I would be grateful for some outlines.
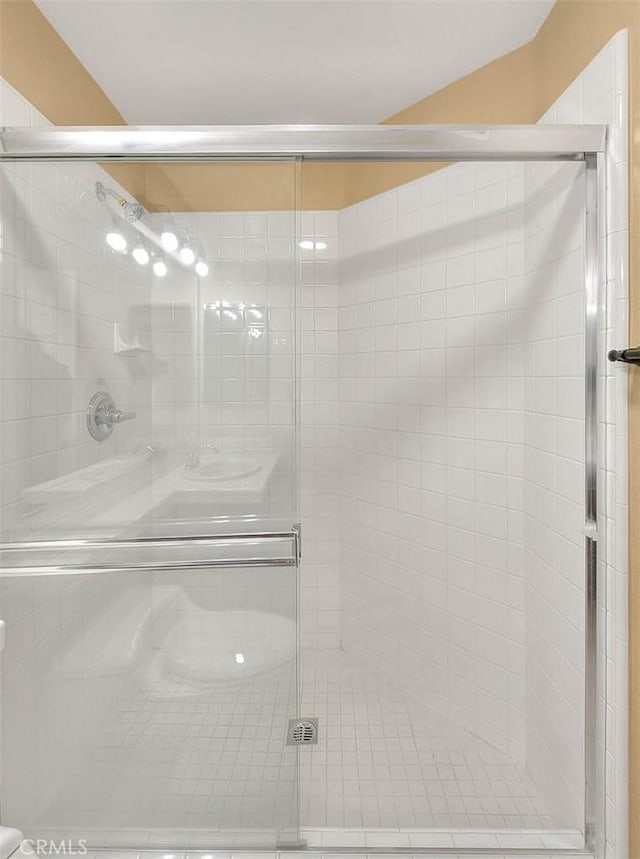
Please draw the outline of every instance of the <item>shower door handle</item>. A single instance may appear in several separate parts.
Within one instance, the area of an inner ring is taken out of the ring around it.
[[[611,362],[620,362],[630,364],[640,364],[640,347],[633,347],[622,350],[610,350],[608,354],[608,360]]]

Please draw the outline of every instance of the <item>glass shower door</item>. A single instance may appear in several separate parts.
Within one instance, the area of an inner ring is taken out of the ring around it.
[[[297,622],[296,441],[294,293],[295,277],[295,161],[273,164],[134,164],[106,169],[94,163],[16,164],[2,168],[0,387],[1,548],[0,617],[6,624],[6,645],[2,659],[2,824],[21,828],[28,837],[85,840],[89,846],[150,848],[243,846],[267,849],[297,838],[296,748],[286,744],[288,719],[296,717]]]

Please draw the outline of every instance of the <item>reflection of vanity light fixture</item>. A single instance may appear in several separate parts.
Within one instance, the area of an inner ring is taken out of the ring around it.
[[[323,250],[327,248],[327,243],[323,241],[303,240],[299,242],[299,247],[304,250]]]
[[[165,277],[167,273],[167,267],[163,260],[158,260],[153,263],[153,270],[154,274],[158,277]]]
[[[196,274],[200,277],[204,277],[210,272],[200,240],[193,240],[182,230],[182,237],[172,222],[164,221],[165,229],[159,234],[151,228],[152,218],[141,204],[127,199],[115,191],[106,187],[100,182],[95,182],[95,190],[97,199],[106,205],[113,222],[110,232],[105,230],[107,243],[116,252],[125,253],[128,245],[126,237],[130,229],[134,229],[141,237],[141,241],[136,238],[131,243],[135,249],[131,256],[139,265],[147,265],[152,257],[147,249],[151,245],[160,248],[165,257],[187,268],[193,265],[197,259]],[[117,201],[117,211],[110,203],[111,199]],[[126,221],[126,229],[120,230],[120,224]]]
[[[243,654],[241,653],[236,653],[235,655],[235,659],[236,663],[241,664],[245,663],[245,658]]]
[[[261,337],[263,332],[262,331],[262,330],[254,327],[250,327],[248,330],[250,335],[255,339],[257,339]]]
[[[150,259],[149,254],[145,248],[141,246],[137,246],[132,252],[132,257],[138,264],[143,265],[147,265]]]
[[[174,232],[166,231],[161,234],[160,238],[162,246],[169,252],[175,252],[178,247],[178,241],[177,237]]]
[[[262,319],[263,315],[261,312],[256,309],[252,308],[249,308],[249,312],[257,319]]]
[[[230,310],[224,310],[224,314],[230,318],[234,320],[237,320],[237,314]]]
[[[106,240],[108,245],[114,250],[118,252],[123,252],[126,250],[127,244],[126,240],[122,234],[117,232],[109,232],[106,236]]]
[[[180,260],[186,265],[192,265],[195,261],[195,254],[193,250],[187,246],[181,248],[179,254]]]

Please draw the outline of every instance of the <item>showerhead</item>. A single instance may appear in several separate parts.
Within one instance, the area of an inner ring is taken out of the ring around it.
[[[95,186],[96,190],[96,196],[100,201],[105,202],[107,195],[116,200],[122,209],[125,220],[129,223],[134,223],[142,219],[146,212],[145,208],[139,203],[130,201],[120,195],[111,189],[107,188],[100,182],[96,182]]]
[[[138,203],[134,203],[129,201],[121,200],[120,204],[123,210],[125,219],[130,223],[134,223],[140,220],[146,213],[146,211],[142,205]]]

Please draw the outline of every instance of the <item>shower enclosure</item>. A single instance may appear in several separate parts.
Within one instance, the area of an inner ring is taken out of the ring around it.
[[[2,133],[2,442],[0,618],[8,625],[2,663],[2,822],[35,837],[85,839],[94,848],[183,849],[321,847],[325,849],[555,848],[591,848],[600,826],[603,670],[598,659],[598,527],[600,349],[603,126],[517,127],[310,127],[15,130]],[[382,171],[401,163],[418,178],[430,161],[454,165],[340,212],[306,211],[301,204],[307,161]],[[231,187],[238,205],[223,212],[214,202]]]

